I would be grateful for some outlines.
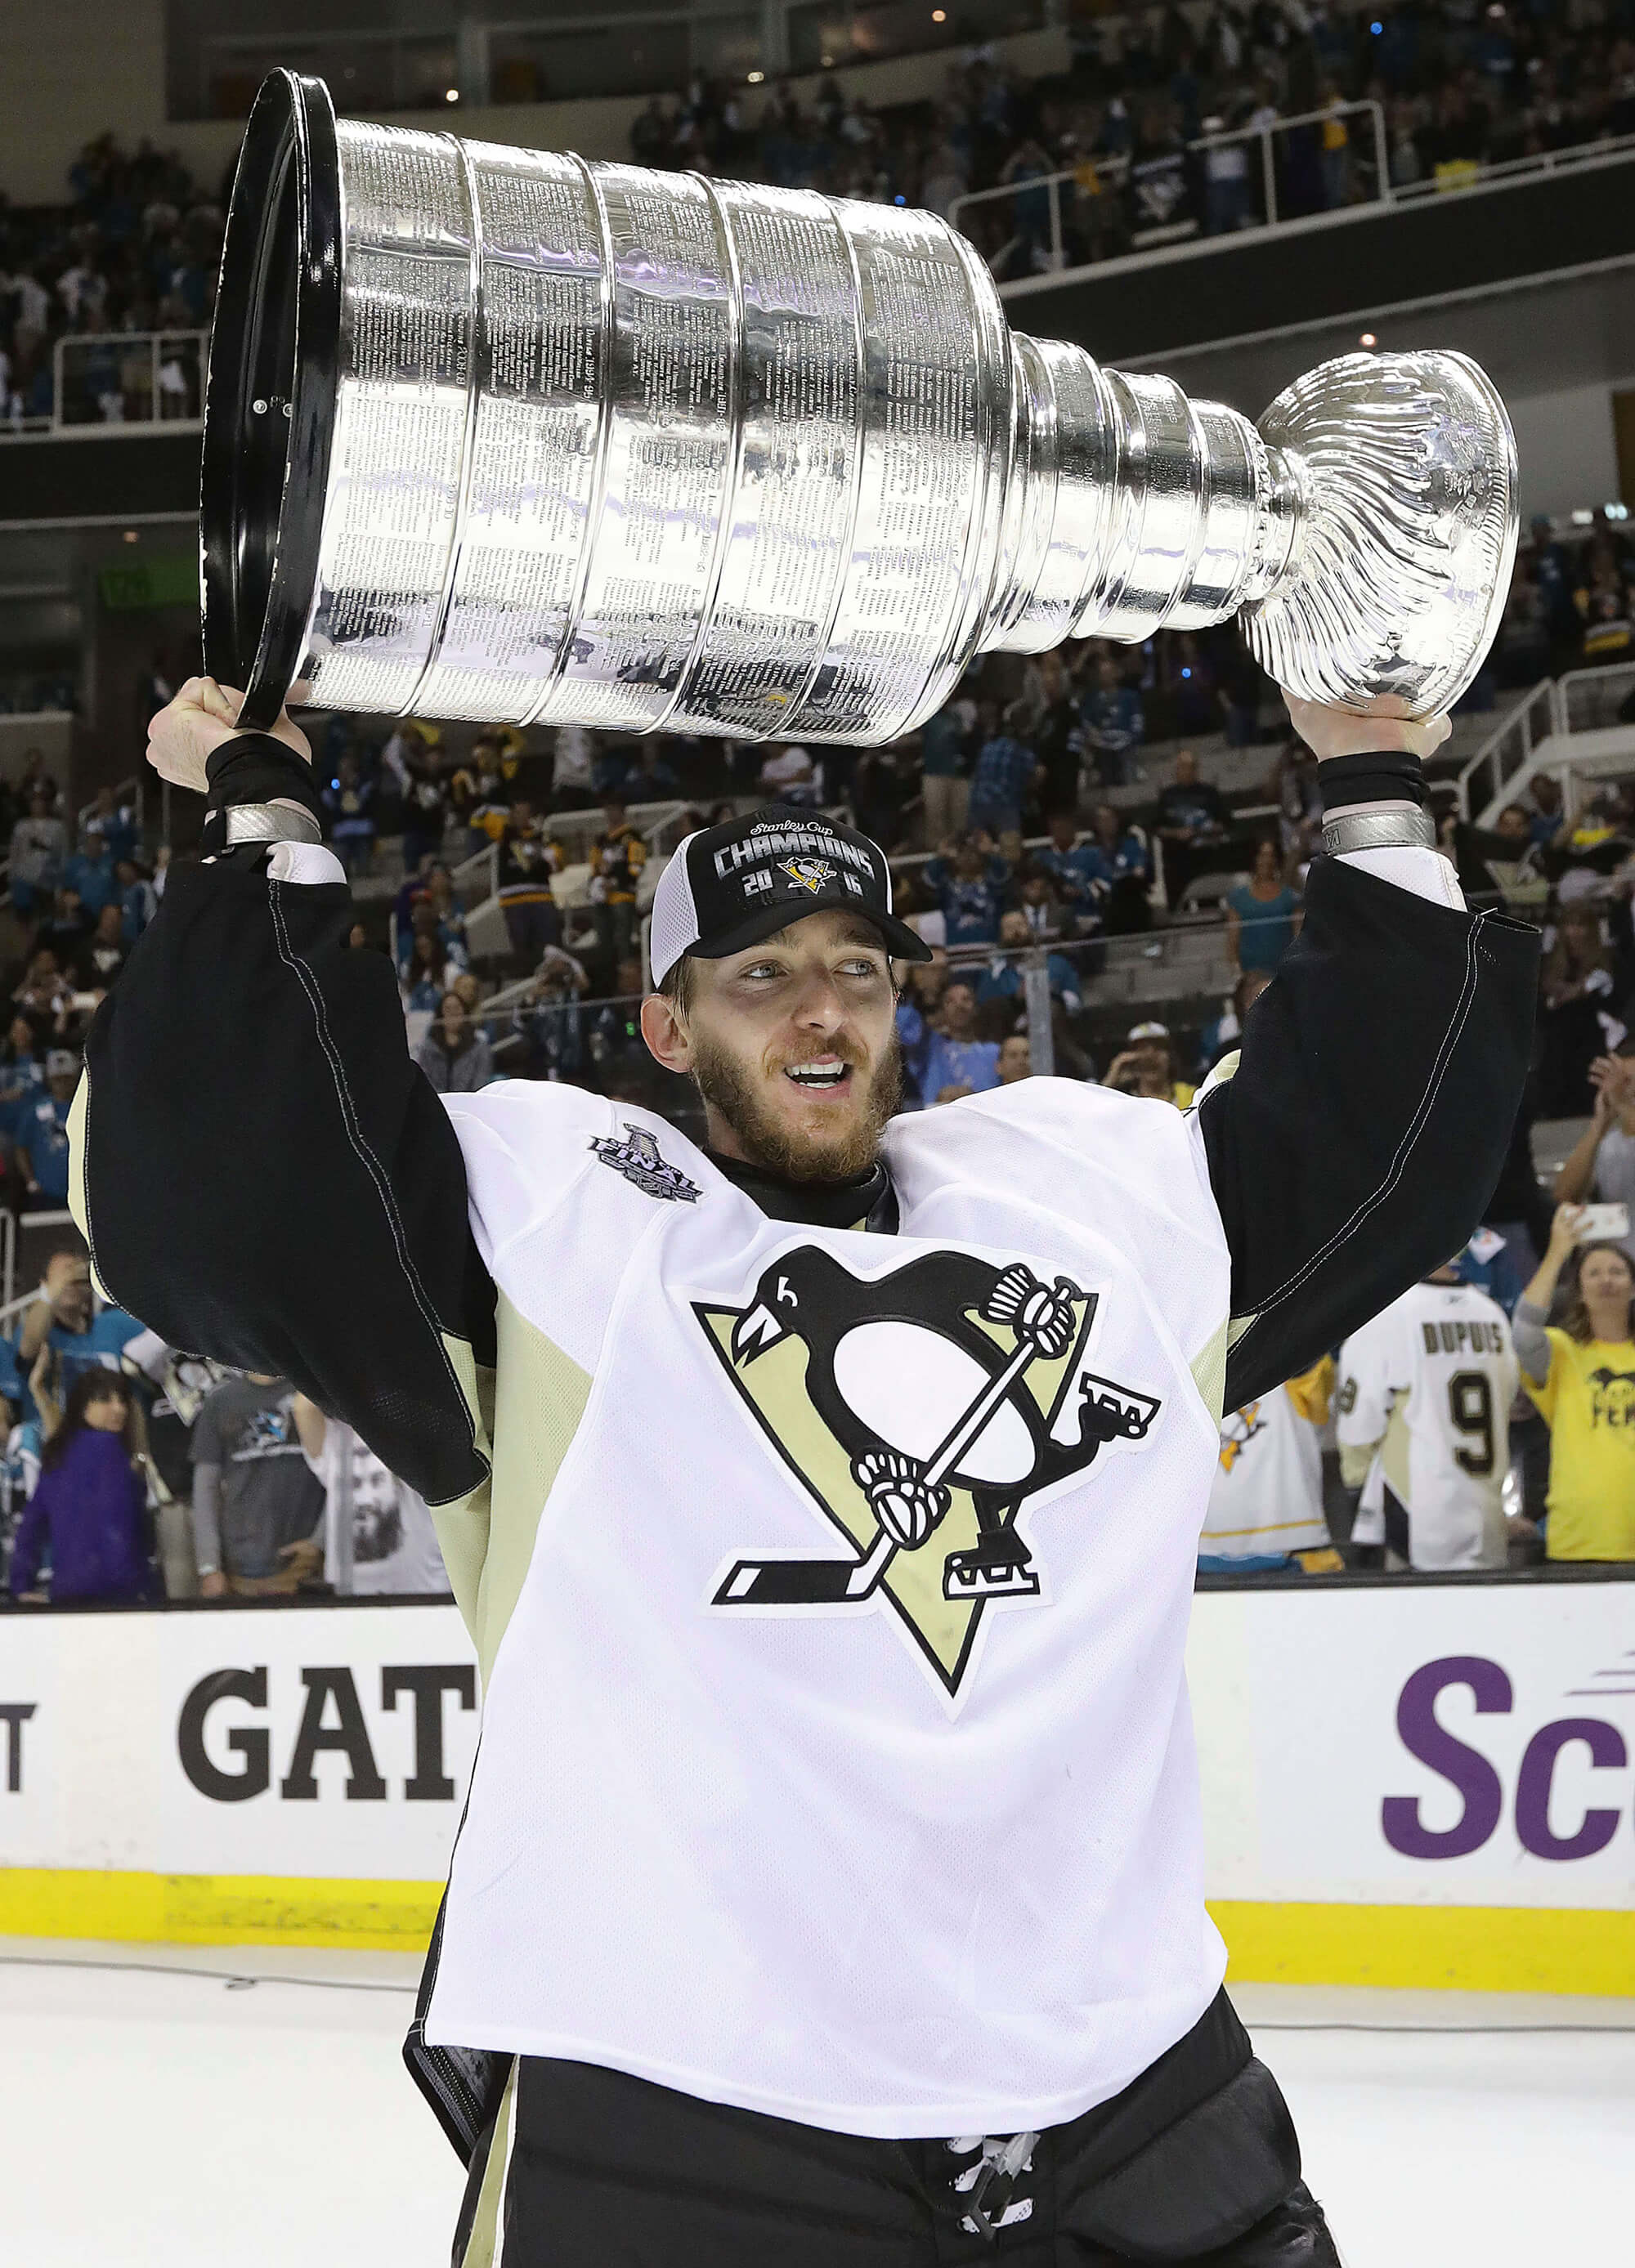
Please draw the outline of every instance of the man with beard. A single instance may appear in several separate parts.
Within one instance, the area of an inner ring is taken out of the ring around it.
[[[409,1061],[392,970],[349,946],[352,903],[320,830],[304,735],[236,733],[238,696],[195,680],[154,723],[150,755],[165,777],[209,792],[204,863],[178,873],[92,1028],[77,1125],[78,1204],[107,1287],[169,1342],[293,1380],[428,1499],[485,1682],[482,1746],[407,2054],[471,2174],[454,2257],[528,2268],[967,2262],[1332,2268],[1338,2256],[1300,2172],[1289,2114],[1221,1990],[1226,1952],[1204,1910],[1201,1817],[1182,1670],[1197,1544],[1227,1410],[1296,1375],[1469,1234],[1499,1168],[1528,1057],[1537,941],[1501,914],[1468,915],[1424,813],[1420,760],[1447,730],[1290,703],[1296,726],[1325,760],[1328,857],[1314,865],[1305,926],[1246,1027],[1240,1067],[1187,1111],[1057,1079],[1022,1079],[931,1112],[897,1116],[896,965],[927,951],[895,916],[880,846],[814,813],[770,806],[695,833],[672,856],[653,900],[645,1045],[703,1096],[703,1145],[650,1111],[560,1085],[513,1081],[440,1099]]]

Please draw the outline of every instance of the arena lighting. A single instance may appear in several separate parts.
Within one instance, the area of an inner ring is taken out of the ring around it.
[[[1609,519],[1622,520],[1630,517],[1629,507],[1621,502],[1613,502],[1609,501],[1603,507],[1606,517]]]
[[[764,79],[764,73],[759,70],[750,71],[748,75],[748,84],[754,85],[762,84]]]
[[[1366,349],[1372,350],[1377,345],[1376,335],[1371,332],[1365,332],[1359,335],[1359,345]]]
[[[459,89],[450,88],[446,92],[446,100],[449,103],[456,103],[460,99]]]
[[[946,11],[940,8],[932,11],[932,22],[940,25],[946,21]]]

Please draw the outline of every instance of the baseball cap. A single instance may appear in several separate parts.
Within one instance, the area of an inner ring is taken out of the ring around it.
[[[77,1057],[72,1051],[65,1049],[55,1049],[48,1051],[46,1059],[45,1070],[47,1077],[65,1076],[77,1076],[80,1068]]]
[[[1150,1040],[1167,1039],[1171,1036],[1167,1026],[1160,1021],[1149,1020],[1138,1023],[1127,1033],[1127,1043]]]
[[[887,859],[878,843],[858,831],[810,810],[774,803],[688,836],[678,847],[659,880],[651,909],[650,956],[653,982],[659,985],[684,954],[715,960],[741,951],[808,914],[834,909],[855,913],[876,926],[893,957],[924,961],[932,957],[930,946],[895,914]]]

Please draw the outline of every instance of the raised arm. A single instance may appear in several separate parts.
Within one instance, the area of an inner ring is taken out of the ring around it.
[[[1236,1073],[1204,1092],[1197,1127],[1234,1260],[1226,1407],[1235,1407],[1303,1370],[1468,1241],[1499,1176],[1528,1060],[1538,961],[1537,932],[1499,911],[1467,912],[1448,863],[1431,849],[1366,850],[1313,863],[1302,928],[1248,1020]],[[1421,725],[1289,703],[1297,728],[1322,758],[1423,755],[1446,734],[1446,719]],[[1344,791],[1332,788],[1328,817],[1338,816]]]
[[[173,1344],[254,1372],[289,1376],[320,1408],[348,1420],[388,1466],[437,1506],[467,1497],[488,1473],[474,1411],[476,1364],[492,1364],[493,1293],[469,1234],[462,1154],[445,1108],[409,1058],[395,979],[384,955],[348,947],[354,907],[333,857],[311,839],[231,843],[228,834],[300,830],[318,806],[305,738],[284,718],[275,736],[235,733],[236,696],[195,679],[151,725],[150,759],[167,779],[210,792],[203,863],[173,868],[161,908],[92,1023],[74,1118],[74,1203],[106,1292]]]
[[[1593,1064],[1589,1076],[1596,1094],[1592,1116],[1585,1130],[1558,1171],[1553,1195],[1558,1204],[1579,1203],[1592,1195],[1596,1160],[1601,1145],[1615,1123],[1623,1123],[1626,1132],[1635,1130],[1624,1122],[1628,1115],[1627,1065],[1617,1057],[1601,1057]]]

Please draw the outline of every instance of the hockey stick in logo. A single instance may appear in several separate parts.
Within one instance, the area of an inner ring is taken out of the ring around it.
[[[833,1605],[865,1601],[873,1595],[901,1548],[918,1548],[943,1517],[951,1500],[944,1482],[1035,1360],[1065,1355],[1073,1336],[1072,1285],[1062,1279],[1050,1290],[1019,1262],[1002,1272],[983,1309],[986,1320],[1009,1325],[1019,1342],[1011,1358],[966,1408],[922,1470],[895,1453],[862,1457],[854,1470],[881,1525],[867,1554],[855,1560],[740,1560],[715,1594],[715,1605]]]

